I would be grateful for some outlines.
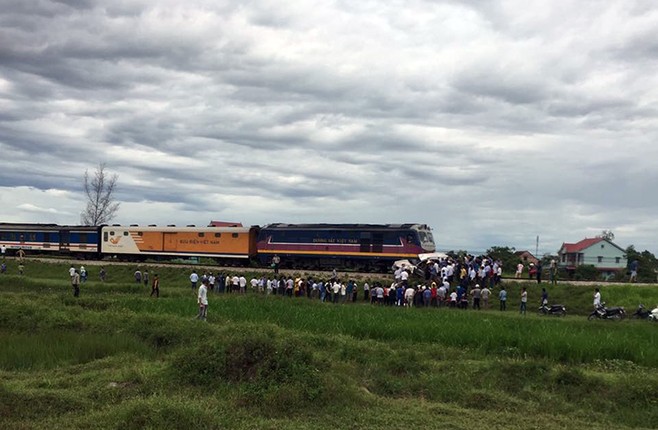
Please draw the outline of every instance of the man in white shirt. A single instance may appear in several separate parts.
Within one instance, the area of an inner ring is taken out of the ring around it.
[[[601,296],[599,288],[595,288],[595,292],[593,301],[593,305],[595,309],[599,306],[601,305]]]
[[[200,286],[198,290],[198,298],[199,312],[197,318],[205,321],[207,316],[207,309],[208,305],[207,294],[207,289],[206,285],[207,281],[204,281]]]
[[[247,281],[245,277],[244,276],[240,276],[239,279],[239,288],[240,294],[244,294],[246,293],[246,289]]]
[[[415,291],[410,285],[405,291],[405,296],[406,306],[409,307],[413,307],[413,306]]]
[[[239,279],[238,275],[233,275],[233,276],[231,279],[231,292],[233,293],[237,293],[240,288],[240,277]]]
[[[193,290],[197,288],[197,284],[199,280],[199,277],[195,270],[193,271],[190,276],[191,287]]]
[[[523,264],[519,262],[517,265],[517,268],[515,273],[515,277],[516,279],[521,278],[524,266]]]
[[[409,273],[406,269],[402,271],[400,275],[400,281],[405,285],[407,284],[409,276]]]

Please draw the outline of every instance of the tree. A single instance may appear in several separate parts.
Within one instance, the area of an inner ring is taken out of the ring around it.
[[[643,282],[655,282],[658,271],[658,260],[653,253],[647,250],[640,252],[635,249],[634,245],[631,245],[626,248],[626,252],[628,264],[627,270],[630,270],[630,265],[634,260],[638,260],[638,281]]]
[[[515,248],[506,246],[493,246],[486,251],[487,255],[495,260],[500,260],[502,264],[504,270],[511,270],[516,267],[516,265],[519,261],[519,257],[515,253]]]
[[[87,170],[85,170],[84,179],[84,190],[87,202],[86,208],[81,214],[81,224],[88,225],[96,226],[107,223],[115,217],[120,205],[115,199],[114,195],[118,178],[117,174],[110,175],[106,172],[104,163],[100,163],[91,178]]]
[[[610,230],[604,230],[600,233],[602,234],[597,235],[598,238],[602,238],[602,239],[610,241],[614,240],[615,236],[613,232]]]

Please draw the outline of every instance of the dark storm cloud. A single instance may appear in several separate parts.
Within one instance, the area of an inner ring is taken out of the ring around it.
[[[130,222],[150,223],[149,216],[184,226],[219,214],[261,223],[271,220],[369,222],[419,220],[444,227],[436,236],[464,247],[485,248],[508,238],[518,247],[527,246],[541,229],[549,241],[577,240],[601,226],[620,229],[620,242],[648,243],[638,231],[655,232],[658,226],[653,220],[658,204],[646,197],[657,178],[654,172],[657,103],[655,62],[657,17],[655,5],[642,1],[530,3],[515,0],[414,2],[407,4],[336,2],[322,4],[194,0],[183,5],[173,1],[27,1],[3,5],[0,21],[0,186],[69,191],[68,202],[80,191],[82,173],[103,161],[121,177],[118,193]],[[77,214],[76,201],[53,212],[54,203],[41,205],[25,200],[25,212]],[[632,209],[636,224],[629,224],[620,206]]]

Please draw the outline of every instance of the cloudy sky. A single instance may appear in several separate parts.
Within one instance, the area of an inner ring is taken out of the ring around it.
[[[562,242],[574,242],[610,228],[618,244],[658,252],[658,69],[658,4],[654,1],[609,0],[335,1],[107,0],[0,0],[0,220],[78,224],[83,207],[82,176],[101,162],[119,176],[119,223],[205,225],[212,219],[263,225],[272,222],[428,223],[434,230],[438,249],[483,250],[495,244],[534,251],[536,235],[540,236],[539,253],[556,252]]]

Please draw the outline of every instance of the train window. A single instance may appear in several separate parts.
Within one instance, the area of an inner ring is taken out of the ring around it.
[[[137,232],[138,236],[143,236],[143,232],[139,231],[141,232]]]
[[[80,236],[80,242],[82,243],[86,243],[87,241],[87,234],[85,233],[81,233]]]
[[[232,233],[232,237],[235,238],[237,238],[239,236],[238,233]]]
[[[109,236],[114,236],[115,234],[114,230],[113,232],[112,230],[109,234],[111,235]]]
[[[30,241],[36,241],[36,235],[35,233],[32,233],[29,235]]]
[[[11,233],[9,236],[9,240],[12,241],[16,241],[16,237],[17,237],[15,233]]]
[[[407,243],[412,243],[413,241],[413,237],[410,233],[408,236],[407,234]]]
[[[44,242],[50,242],[50,234],[49,232],[45,232],[44,235]]]
[[[128,231],[124,231],[123,234],[124,236],[128,236],[129,234],[129,232]]]
[[[214,236],[217,238],[221,237],[221,233],[214,233]]]
[[[108,233],[107,231],[103,233],[103,238],[104,242],[107,242],[108,240]]]
[[[198,235],[198,237],[204,237],[205,235],[205,233],[201,232],[199,232]]]

